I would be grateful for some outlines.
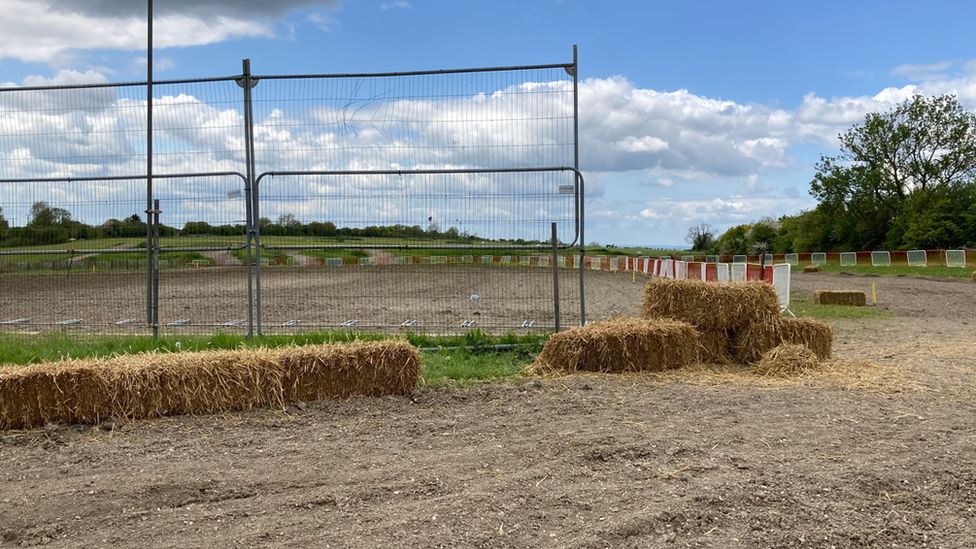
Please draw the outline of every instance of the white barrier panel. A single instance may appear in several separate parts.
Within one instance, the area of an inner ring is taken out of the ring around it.
[[[591,270],[601,270],[602,266],[602,257],[591,257],[590,262]]]
[[[666,259],[661,262],[662,263],[661,267],[662,269],[661,276],[665,278],[674,278],[674,267],[675,261],[670,259]]]
[[[763,264],[766,265],[770,265],[773,263],[774,259],[773,254],[764,254],[763,259]]]
[[[344,261],[340,258],[326,258],[325,264],[328,266],[333,267],[342,267]]]
[[[461,259],[462,259],[462,263],[469,264],[474,262],[474,257],[471,255],[463,255]]]
[[[430,259],[430,264],[447,264],[448,262],[448,256],[431,256]]]
[[[412,256],[394,256],[394,265],[406,265],[411,264]]]
[[[966,254],[965,250],[946,250],[946,267],[960,267],[965,268],[967,264]]]
[[[744,263],[733,263],[730,267],[730,277],[731,281],[736,282],[741,281],[745,281],[747,277],[747,265]]]
[[[694,262],[695,259],[693,255],[681,255],[681,260],[685,262]]]
[[[500,261],[503,264],[510,264],[512,260],[512,256],[501,256]]]
[[[493,262],[493,256],[489,255],[483,255],[482,257],[481,255],[481,260],[482,264],[492,264]]]
[[[581,256],[577,255],[573,257],[573,268],[578,270],[581,266]]]
[[[671,260],[671,257],[668,255],[663,255],[665,256],[660,256],[660,259],[663,260]]]
[[[907,257],[908,265],[910,266],[927,267],[927,252],[924,250],[911,250],[907,252]]]
[[[719,263],[719,256],[717,255],[707,255],[706,258],[705,262],[708,263]]]
[[[648,274],[650,270],[650,266],[652,262],[649,258],[644,258],[642,261],[643,272],[644,274]]]
[[[609,264],[609,270],[613,272],[615,272],[619,270],[619,259],[620,258],[614,257],[610,259]]]
[[[540,256],[538,259],[538,263],[537,263],[539,267],[549,267],[550,261],[550,257],[546,256]]]
[[[840,260],[841,266],[856,266],[857,262],[857,256],[855,252],[841,252],[840,255]]]
[[[794,267],[799,265],[799,255],[796,253],[789,253],[785,255],[785,259],[786,263]]]
[[[659,277],[662,276],[662,260],[658,259],[653,260],[652,272],[653,276]]]
[[[743,264],[747,263],[747,256],[745,255],[734,255],[733,258],[733,264]]]
[[[790,304],[790,295],[791,265],[787,263],[774,265],[772,271],[772,283],[778,297],[781,311],[788,309]]]
[[[890,252],[886,251],[872,251],[871,255],[872,267],[886,266],[891,266]]]
[[[675,280],[687,280],[687,262],[683,261],[675,261]]]
[[[821,266],[826,265],[827,261],[826,253],[820,252],[815,252],[811,254],[811,264]]]
[[[729,264],[725,263],[716,263],[717,275],[717,280],[720,282],[728,282],[730,279]]]
[[[557,256],[557,266],[560,268],[566,268],[567,259],[566,256]]]
[[[362,266],[373,266],[374,262],[372,257],[362,257],[360,258],[359,259],[359,265]]]
[[[519,259],[519,265],[522,266],[530,266],[531,262],[531,256],[520,256]]]
[[[707,263],[701,263],[700,266],[700,280],[705,281],[707,280],[707,267],[706,269]]]

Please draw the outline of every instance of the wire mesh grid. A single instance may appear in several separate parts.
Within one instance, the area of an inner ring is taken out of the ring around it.
[[[525,328],[552,329],[555,324],[554,278],[558,278],[561,320],[565,325],[578,321],[578,282],[570,261],[552,261],[551,223],[557,224],[557,258],[572,255],[577,229],[573,194],[560,193],[560,189],[574,188],[575,172],[562,172],[469,173],[338,176],[307,175],[266,178],[258,185],[262,216],[270,210],[276,215],[261,227],[261,290],[263,327],[275,329],[332,326],[440,331],[467,328],[502,331]]]
[[[581,183],[573,171],[538,171],[540,167],[573,167],[575,145],[574,82],[566,65],[360,76],[257,77],[251,105],[246,104],[245,77],[158,82],[153,96],[153,192],[146,190],[146,103],[144,84],[103,84],[0,89],[0,287],[0,322],[30,320],[33,326],[110,326],[116,329],[144,327],[152,302],[145,218],[153,198],[161,201],[159,322],[162,329],[243,329],[244,318],[256,311],[270,323],[320,325],[436,328],[551,327],[554,321],[553,266],[573,263],[551,260],[550,224],[556,222],[560,249],[574,244],[583,222],[578,217]],[[252,106],[255,173],[333,171],[330,175],[268,176],[259,201],[248,186],[247,106]],[[558,276],[563,325],[579,321],[579,284],[569,270]],[[261,248],[249,246],[248,229],[262,234]]]
[[[262,254],[261,311],[264,330],[318,326],[348,326],[439,331],[475,328],[489,330],[550,329],[555,325],[554,278],[559,278],[560,313],[563,325],[579,321],[579,288],[571,270],[555,277],[551,265],[551,224],[556,222],[560,249],[576,243],[578,187],[574,171],[533,172],[528,169],[574,165],[573,81],[563,66],[466,73],[320,77],[259,77],[254,92],[256,172],[306,172],[263,179],[258,186]],[[477,172],[492,169],[510,170],[496,173]]]

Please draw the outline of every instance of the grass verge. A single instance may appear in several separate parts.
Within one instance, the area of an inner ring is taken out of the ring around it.
[[[811,295],[794,293],[791,297],[790,310],[798,317],[810,317],[828,321],[833,320],[872,319],[882,319],[892,317],[891,313],[871,305],[862,307],[839,305],[821,305],[813,303]]]
[[[149,336],[109,336],[95,335],[84,337],[55,334],[45,335],[0,334],[0,367],[5,367],[51,361],[67,358],[95,358],[152,351],[167,352],[192,351],[262,346],[272,348],[284,346],[345,342],[355,340],[377,340],[390,336],[349,332],[324,332],[318,333],[262,336],[249,339],[239,335],[220,334],[209,336],[163,336],[156,340]],[[546,336],[512,334],[500,336],[489,336],[476,330],[463,335],[451,336],[432,336],[417,334],[406,334],[407,339],[416,346],[429,349],[424,355],[424,383],[431,386],[456,384],[465,385],[476,381],[518,378],[524,366],[531,362],[546,340]],[[492,345],[519,345],[517,349],[496,350]]]
[[[842,267],[838,265],[827,265],[821,266],[821,272],[844,273],[866,276],[893,276],[897,277],[918,276],[960,278],[967,278],[971,276],[972,270],[968,268],[937,266],[919,267],[895,264],[890,266],[880,267],[873,267],[869,265]]]

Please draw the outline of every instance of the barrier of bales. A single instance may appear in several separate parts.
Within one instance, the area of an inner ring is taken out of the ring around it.
[[[820,272],[820,266],[816,265],[806,265],[808,266],[804,266],[803,271],[805,273],[816,273]]]
[[[661,371],[679,368],[695,363],[698,358],[698,331],[688,323],[665,319],[649,320],[630,318],[622,318],[593,324],[554,334],[545,345],[531,369],[537,372],[574,371],[609,372],[638,372]]]
[[[264,407],[279,407],[290,401],[312,400],[330,397],[373,396],[404,393],[414,389],[420,380],[421,368],[419,351],[404,340],[283,348],[274,350],[254,349],[165,354],[151,353],[104,359],[72,360],[21,367],[9,367],[0,371],[0,429],[32,428],[51,423],[95,423],[108,418],[145,418],[185,414],[204,414]]]
[[[700,362],[708,364],[728,364],[733,361],[734,351],[732,343],[734,339],[731,333],[727,330],[713,329],[699,329],[700,334],[699,339],[699,358]]]
[[[817,290],[814,296],[814,303],[822,305],[837,305],[866,306],[866,296],[864,292],[858,291],[841,291]]]
[[[755,366],[754,371],[760,375],[780,377],[789,377],[803,374],[818,368],[821,362],[816,353],[806,346],[801,344],[781,344],[766,352]]]
[[[975,283],[976,281],[976,272],[975,270],[972,274],[971,278]]]
[[[821,359],[831,358],[832,338],[832,331],[829,324],[809,318],[792,318],[780,317],[769,321],[755,323],[740,331],[736,335],[734,344],[736,361],[743,363],[754,363],[760,360],[765,353],[782,344],[794,344],[805,345]]]
[[[645,287],[642,308],[644,318],[668,318],[687,322],[702,331],[715,330],[737,330],[758,322],[769,321],[779,316],[778,298],[772,286],[760,281],[719,283],[690,280],[683,281],[653,278]]]

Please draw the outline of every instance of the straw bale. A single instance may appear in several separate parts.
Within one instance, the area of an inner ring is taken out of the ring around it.
[[[806,273],[817,273],[821,270],[819,266],[817,265],[807,265],[803,267],[803,272]]]
[[[654,278],[645,286],[642,313],[643,318],[665,318],[687,322],[702,330],[737,330],[754,323],[764,321],[778,316],[779,310],[778,299],[772,286],[762,282],[708,282],[693,280],[677,280]]]
[[[737,332],[734,344],[736,360],[741,363],[753,363],[759,361],[766,352],[782,344],[801,344],[807,346],[821,359],[831,358],[832,332],[830,325],[816,319],[779,317],[771,321],[752,324],[745,329]]]
[[[766,352],[755,366],[754,371],[760,375],[782,377],[788,377],[803,374],[817,369],[820,363],[816,354],[806,345],[798,344],[781,344]]]
[[[972,281],[976,282],[976,271],[974,271],[971,276]]]
[[[727,330],[709,329],[699,329],[700,334],[699,339],[699,360],[704,363],[713,364],[727,364],[733,361],[734,353],[734,333]]]
[[[542,373],[556,371],[633,372],[660,371],[683,367],[695,363],[698,358],[698,333],[692,325],[683,322],[663,319],[647,320],[632,318],[619,318],[553,334],[530,369]]]
[[[814,297],[814,303],[824,305],[837,305],[866,306],[866,296],[864,292],[851,290],[838,291],[826,290],[816,290]]]
[[[0,370],[0,429],[32,428],[49,423],[96,423],[107,418],[144,418],[184,414],[203,414],[263,407],[280,407],[290,401],[361,395],[366,396],[403,393],[413,389],[419,381],[421,370],[419,352],[404,339],[275,349],[247,349],[164,354],[150,353],[105,359],[69,360]]]

